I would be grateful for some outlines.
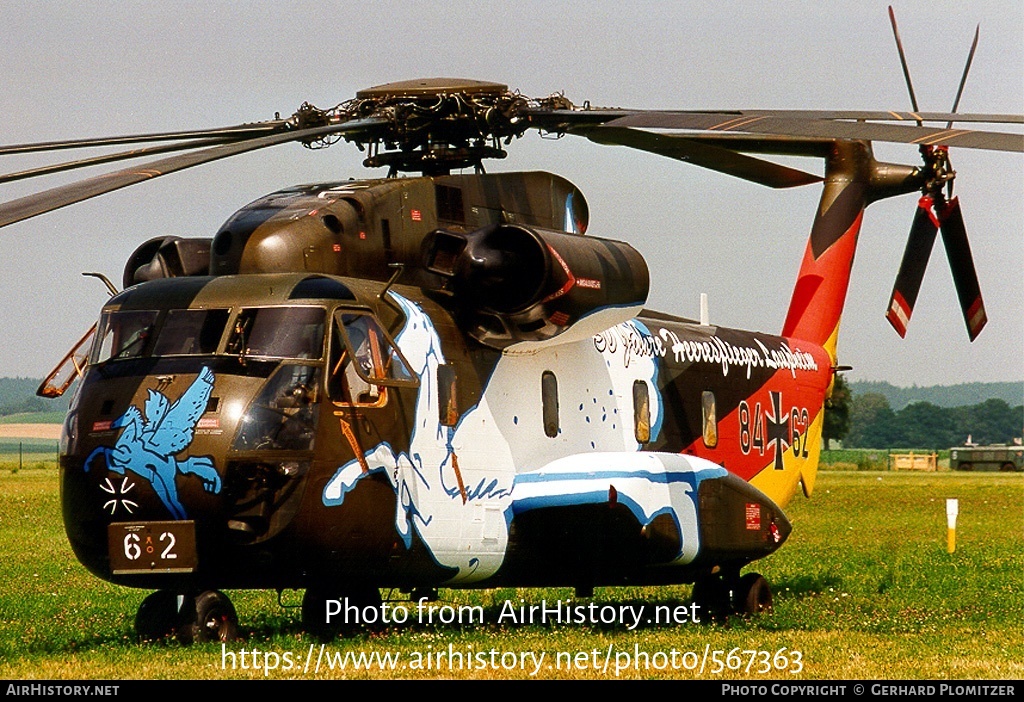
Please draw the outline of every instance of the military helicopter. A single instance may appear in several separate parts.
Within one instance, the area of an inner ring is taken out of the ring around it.
[[[135,627],[144,639],[176,634],[182,641],[232,639],[239,619],[223,589],[303,589],[302,623],[316,633],[332,632],[331,605],[343,600],[374,608],[385,588],[428,600],[440,588],[568,586],[585,597],[597,586],[694,583],[694,601],[707,611],[754,613],[771,606],[771,588],[763,576],[742,569],[779,549],[792,530],[783,510],[797,491],[813,492],[826,401],[840,366],[835,344],[863,213],[869,203],[902,194],[921,194],[889,312],[894,326],[905,331],[933,241],[940,231],[948,250],[970,338],[981,332],[986,317],[956,197],[947,146],[1024,152],[1021,134],[953,129],[955,123],[1022,123],[1020,116],[914,112],[661,111],[577,106],[560,93],[534,100],[493,82],[439,77],[378,85],[327,111],[305,103],[291,117],[224,128],[0,147],[0,155],[130,143],[153,146],[0,176],[0,182],[175,151],[186,152],[0,204],[0,227],[175,171],[293,141],[315,149],[343,140],[366,150],[365,166],[389,168],[389,178],[318,183],[278,190],[241,208],[211,237],[149,239],[130,256],[95,325],[39,389],[47,397],[75,388],[61,443],[61,493],[66,532],[76,557],[96,576],[120,585],[155,590],[138,609]],[[644,150],[777,188],[822,183],[822,192],[784,326],[778,334],[743,331],[645,309],[650,277],[644,259],[629,243],[588,235],[589,208],[581,190],[549,172],[484,172],[484,164],[529,130]],[[882,163],[873,156],[874,141],[920,144],[921,165]],[[823,159],[823,177],[759,158],[775,154]]]

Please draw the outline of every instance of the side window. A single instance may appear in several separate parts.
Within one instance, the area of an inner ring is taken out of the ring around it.
[[[547,370],[542,374],[541,381],[542,409],[542,417],[545,435],[551,438],[557,437],[559,432],[559,417],[558,398],[557,379],[553,372]]]
[[[633,385],[634,421],[634,431],[637,442],[643,444],[650,442],[651,438],[651,423],[649,393],[647,383],[641,380],[636,380]]]
[[[386,403],[386,388],[392,386],[416,387],[419,383],[401,352],[371,314],[341,310],[335,313],[333,326],[328,390],[334,402],[378,406]]]
[[[718,440],[716,404],[714,393],[710,391],[703,391],[701,399],[702,403],[702,412],[703,440],[706,447],[711,448],[716,448]]]
[[[442,426],[453,427],[457,424],[459,418],[455,370],[453,366],[446,364],[441,364],[437,370],[438,392],[439,421]]]
[[[346,337],[342,330],[344,325],[339,320],[340,315],[336,315],[332,333],[330,363],[328,382],[328,392],[332,400],[338,403],[379,406],[387,402],[386,389],[366,381],[356,369],[357,361],[353,361],[354,356],[347,346]]]

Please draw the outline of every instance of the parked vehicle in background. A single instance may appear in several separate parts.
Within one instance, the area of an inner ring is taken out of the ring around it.
[[[955,470],[970,471],[974,470],[983,471],[1024,471],[1024,445],[1003,445],[953,447],[950,451],[950,467]]]

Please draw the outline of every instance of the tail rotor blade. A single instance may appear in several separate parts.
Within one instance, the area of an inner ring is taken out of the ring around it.
[[[941,234],[970,340],[974,340],[985,326],[987,319],[982,299],[978,277],[970,248],[958,198],[954,198],[944,205],[939,215]]]
[[[908,65],[896,21],[894,11],[890,4],[888,11],[904,75],[914,113],[918,113],[919,109],[910,74]],[[921,120],[918,120],[918,126],[922,124]]]
[[[886,318],[901,337],[905,337],[907,328],[919,291],[939,226],[938,222],[932,211],[933,199],[928,196],[922,196],[919,201],[904,254],[891,296]]]

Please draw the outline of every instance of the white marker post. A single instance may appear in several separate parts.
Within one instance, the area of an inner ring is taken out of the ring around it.
[[[952,554],[955,550],[956,524],[958,513],[958,499],[946,499],[946,505],[947,527],[947,547],[948,553]]]

